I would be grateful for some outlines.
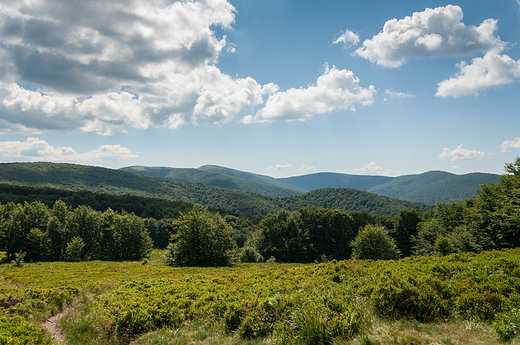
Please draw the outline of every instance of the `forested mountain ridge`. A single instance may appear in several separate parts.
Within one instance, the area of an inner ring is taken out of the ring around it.
[[[121,168],[121,170],[180,181],[199,183],[206,185],[230,188],[275,197],[292,196],[323,188],[349,188],[363,190],[383,196],[414,202],[419,202],[434,205],[439,201],[462,200],[475,195],[481,185],[498,182],[498,175],[485,173],[472,173],[461,175],[440,171],[430,171],[425,173],[395,177],[366,175],[358,175],[339,173],[324,172],[278,179],[266,176],[213,165],[206,165],[195,169],[184,168],[152,167],[137,166]]]
[[[491,183],[497,183],[499,180],[498,175],[483,173],[474,173],[459,175],[441,171],[432,171],[416,175],[406,175],[398,177],[384,184],[372,187],[368,191],[378,194],[409,201],[433,204],[440,200],[462,200],[474,196],[481,185]]]
[[[462,200],[475,195],[480,186],[489,182],[498,183],[498,175],[485,173],[472,173],[461,175],[440,171],[431,171],[419,174],[394,177],[353,175],[338,173],[319,173],[278,179],[284,182],[309,190],[325,188],[354,188],[393,198],[415,202],[434,204],[438,201]]]
[[[285,178],[280,178],[277,180],[299,187],[308,191],[325,188],[352,188],[367,191],[371,188],[388,182],[394,179],[393,177],[380,176],[360,175],[326,172],[320,172],[306,175],[296,176]]]
[[[348,211],[360,211],[364,210],[376,214],[396,215],[400,211],[408,208],[427,209],[431,206],[418,203],[413,203],[379,196],[375,194],[351,189],[331,189],[319,190],[295,196],[280,198],[269,197],[228,188],[208,186],[194,183],[175,181],[116,170],[97,167],[72,164],[40,162],[36,163],[6,163],[0,164],[0,182],[27,186],[46,187],[75,191],[86,191],[119,195],[132,195],[193,203],[237,213],[255,216],[264,216],[270,213],[276,213],[282,209],[295,210],[302,207],[313,206],[327,208],[339,208]]]
[[[202,169],[203,167],[198,169],[190,168],[151,167],[143,166],[131,166],[118,169],[120,170],[144,175],[154,177],[164,178],[179,181],[198,183],[210,186],[214,186],[237,189],[248,192],[255,193],[267,196],[278,197],[297,195],[306,191],[293,186],[287,185],[272,178],[278,186],[248,180],[241,177],[229,175]],[[246,176],[247,173],[241,174]]]
[[[268,176],[246,172],[229,168],[213,165],[205,165],[198,168],[198,170],[201,170],[235,177],[250,181],[272,186],[291,190],[295,192],[295,195],[311,191],[305,188],[301,188],[292,184],[286,183],[278,179]]]

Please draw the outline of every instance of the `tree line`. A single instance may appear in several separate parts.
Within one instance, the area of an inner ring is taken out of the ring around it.
[[[136,260],[148,256],[153,247],[153,243],[143,219],[131,213],[114,211],[110,209],[103,212],[96,211],[87,206],[80,206],[72,210],[63,201],[59,200],[51,208],[38,201],[22,204],[9,203],[0,205],[0,248],[6,251],[7,259],[12,260],[17,253],[26,253],[25,259],[32,261],[50,261],[96,259],[109,260]]]

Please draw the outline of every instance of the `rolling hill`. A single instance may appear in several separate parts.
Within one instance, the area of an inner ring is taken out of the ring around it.
[[[199,183],[204,185],[231,188],[267,196],[278,197],[291,196],[300,194],[306,191],[291,185],[287,185],[274,179],[265,177],[265,179],[251,177],[249,173],[237,174],[250,178],[247,179],[229,174],[223,174],[211,169],[212,166],[206,166],[198,169],[188,168],[152,167],[140,166],[131,166],[119,169],[119,170],[141,174],[153,177],[157,177],[186,182]],[[258,183],[254,180],[263,181]]]
[[[208,186],[196,183],[176,181],[117,170],[72,164],[40,162],[36,163],[6,163],[0,164],[0,182],[4,183],[28,186],[45,187],[75,191],[86,191],[119,195],[132,195],[201,204],[205,206],[237,213],[255,216],[264,216],[270,213],[275,213],[282,209],[295,210],[302,207],[311,206],[330,208],[340,208],[349,211],[359,211],[364,210],[376,214],[386,214],[394,217],[401,209],[414,208],[425,210],[432,206],[424,204],[411,202],[379,196],[372,193],[351,189],[324,189],[289,197],[275,198],[228,188]]]

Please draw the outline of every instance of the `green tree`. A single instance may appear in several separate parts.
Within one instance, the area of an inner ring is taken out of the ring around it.
[[[390,260],[399,259],[400,253],[394,239],[389,235],[387,230],[380,226],[367,225],[361,230],[359,232],[354,240],[351,244],[352,250],[352,259]]]
[[[474,201],[468,217],[468,224],[484,250],[507,248],[512,248],[520,246],[520,157],[517,157],[514,163],[506,163],[505,168],[506,174],[499,176],[499,183],[491,183],[481,186],[481,190],[478,191],[478,197]]]
[[[306,261],[305,254],[305,249],[301,232],[298,223],[293,214],[285,210],[281,210],[277,215],[270,214],[263,219],[260,224],[261,232],[258,244],[258,249],[264,258],[269,258],[273,256],[280,262],[302,262]]]
[[[411,253],[412,241],[412,237],[416,236],[418,231],[418,225],[422,220],[422,212],[412,209],[408,209],[406,210],[402,210],[396,218],[397,222],[393,237],[396,241],[397,245],[403,256],[409,256]]]
[[[84,257],[84,253],[85,243],[82,239],[82,238],[77,236],[77,237],[72,238],[70,242],[67,245],[66,249],[66,253],[67,259],[71,260],[72,261],[79,261]]]
[[[232,238],[232,229],[219,214],[211,214],[208,209],[200,205],[195,205],[189,213],[185,214],[181,213],[180,217],[173,222],[175,230],[177,231],[176,235],[172,236],[173,243],[169,244],[165,256],[165,262],[170,265],[175,266],[226,266],[230,265],[234,250],[236,245]]]

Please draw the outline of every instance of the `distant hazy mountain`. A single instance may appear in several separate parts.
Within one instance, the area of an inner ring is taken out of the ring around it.
[[[278,180],[301,188],[308,191],[324,188],[352,188],[367,191],[371,188],[388,182],[394,179],[393,177],[377,176],[354,175],[338,173],[321,172],[323,173],[315,173],[311,174],[286,178],[279,178]]]
[[[133,195],[193,203],[238,213],[256,216],[264,216],[270,213],[276,213],[282,209],[293,210],[308,206],[313,206],[327,208],[340,208],[349,211],[359,211],[364,210],[376,214],[386,214],[394,217],[400,210],[411,208],[425,210],[432,207],[421,203],[416,203],[380,196],[376,194],[353,189],[322,189],[300,195],[280,198],[270,197],[229,188],[218,187],[154,177],[123,171],[90,166],[72,164],[39,162],[37,163],[6,163],[0,164],[0,183],[5,183],[28,186],[47,187],[73,191],[86,191],[119,195]],[[157,170],[158,175],[166,173]]]
[[[306,191],[297,187],[286,184],[270,177],[252,174],[230,169],[213,166],[205,166],[198,169],[186,168],[152,167],[138,166],[123,167],[119,170],[155,177],[157,177],[180,181],[204,184],[204,185],[231,188],[253,193],[261,194],[266,196],[279,197],[290,196],[300,194]]]
[[[319,173],[279,179],[284,182],[309,190],[324,188],[354,188],[375,193],[381,195],[403,200],[433,204],[441,200],[456,200],[465,199],[474,195],[482,184],[498,182],[498,175],[483,173],[473,173],[462,175],[456,175],[451,173],[439,171],[432,171],[415,175],[406,175],[398,177],[367,176],[336,173]]]
[[[498,183],[498,175],[483,173],[473,173],[461,175],[456,175],[451,173],[439,171],[431,171],[416,175],[408,175],[397,177],[386,183],[377,186],[371,187],[368,191],[378,194],[410,201],[434,204],[440,200],[456,200],[465,199],[475,195],[481,184]]]

